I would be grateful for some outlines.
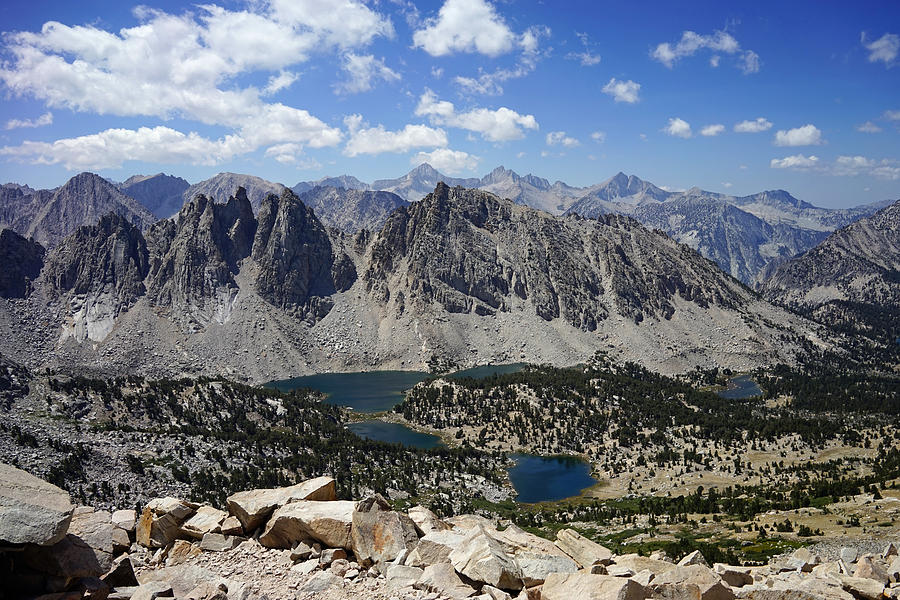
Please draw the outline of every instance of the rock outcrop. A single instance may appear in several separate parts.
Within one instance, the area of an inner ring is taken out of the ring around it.
[[[699,551],[683,556],[677,565],[659,558],[615,554],[570,530],[561,531],[555,544],[514,527],[498,528],[492,521],[475,515],[461,515],[445,520],[428,517],[430,532],[421,538],[409,514],[393,510],[383,498],[373,497],[360,501],[292,499],[299,489],[329,490],[315,480],[287,488],[248,491],[250,495],[291,499],[264,520],[265,530],[258,540],[208,531],[199,541],[196,532],[227,520],[223,511],[174,498],[157,498],[146,504],[137,531],[137,544],[129,547],[127,533],[118,524],[128,524],[129,516],[79,507],[68,529],[51,547],[27,542],[16,552],[23,560],[12,560],[7,548],[0,548],[0,568],[12,576],[10,590],[17,595],[55,593],[87,598],[152,599],[170,596],[200,600],[242,599],[263,588],[275,597],[382,598],[430,594],[429,598],[497,600],[606,600],[690,599],[695,600],[732,600],[736,598],[775,600],[812,598],[842,600],[895,598],[900,587],[900,560],[888,549],[880,555],[864,554],[849,565],[841,560],[826,564],[802,547],[783,563],[748,568],[719,564],[710,569]],[[821,562],[810,569],[789,567],[790,561]],[[448,546],[447,554],[426,549],[439,539]],[[540,577],[529,576],[536,562],[544,566]],[[421,517],[422,509],[411,511]]]
[[[32,292],[34,280],[39,276],[44,263],[45,250],[39,243],[25,238],[10,229],[1,229],[0,234],[0,262],[3,266],[0,276],[0,298],[23,298]]]
[[[68,529],[74,509],[68,494],[57,487],[14,467],[0,463],[0,541],[12,544],[30,544],[44,546],[53,545],[64,538]]]

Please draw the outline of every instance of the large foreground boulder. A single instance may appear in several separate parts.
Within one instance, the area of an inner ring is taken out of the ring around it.
[[[6,464],[0,462],[0,541],[15,544],[27,544],[50,545],[57,543],[65,537],[74,508],[69,496],[65,491],[26,472]]]
[[[474,581],[484,583],[501,589],[512,590],[522,589],[523,583],[521,570],[513,557],[505,553],[501,543],[490,535],[485,529],[479,527],[471,530],[459,546],[453,549],[449,556],[450,562],[459,573]]]
[[[351,501],[316,501],[304,500],[290,503],[278,509],[269,520],[264,532],[259,539],[261,545],[272,548],[293,548],[298,542],[308,539],[313,539],[330,548],[352,549],[351,536],[352,521],[356,503]]]
[[[418,538],[416,526],[412,519],[405,514],[393,511],[387,501],[378,494],[358,502],[352,516],[352,549],[357,559],[361,564],[378,563],[394,560],[402,552],[410,552],[416,545]]]
[[[239,519],[245,532],[249,534],[264,523],[275,510],[291,502],[301,500],[332,501],[336,500],[335,480],[330,477],[319,477],[291,486],[282,488],[260,489],[238,492],[227,498],[227,506],[230,513]]]
[[[581,566],[587,568],[594,564],[609,564],[613,555],[612,551],[599,544],[588,539],[571,529],[562,529],[557,535],[556,546],[577,562]]]
[[[581,571],[574,573],[562,573],[550,574],[541,588],[541,600],[643,600],[649,596],[649,592],[645,587],[634,581],[626,578],[592,574],[586,571]]]
[[[735,596],[729,585],[716,573],[711,569],[702,565],[677,566],[653,578],[653,585],[670,584],[693,584],[698,586],[702,600],[733,600]]]

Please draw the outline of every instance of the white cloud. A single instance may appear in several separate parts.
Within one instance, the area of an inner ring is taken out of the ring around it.
[[[686,139],[692,137],[692,132],[689,123],[680,118],[669,118],[668,124],[662,131],[671,136],[678,137]]]
[[[815,156],[811,156],[807,157],[801,154],[789,156],[780,159],[772,159],[770,162],[770,167],[780,169],[793,169],[797,170],[804,169],[808,169],[816,166],[819,162],[819,158]]]
[[[601,63],[601,55],[591,52],[591,43],[588,34],[584,33],[576,32],[576,35],[581,42],[584,48],[582,52],[569,52],[565,58],[569,60],[577,60],[584,67],[594,66]]]
[[[820,145],[823,143],[822,136],[822,132],[811,123],[806,125],[788,130],[780,130],[776,132],[774,143],[777,146],[797,146]]]
[[[453,81],[467,94],[499,95],[503,93],[503,82],[524,77],[534,71],[540,58],[538,47],[540,39],[550,35],[550,30],[545,27],[531,27],[522,36],[522,53],[512,68],[499,68],[492,72],[485,72],[481,67],[477,77],[456,76]]]
[[[868,62],[882,62],[889,67],[893,66],[900,51],[900,37],[896,34],[886,33],[878,39],[867,43],[867,37],[865,31],[861,35],[861,44],[869,51]]]
[[[372,55],[359,55],[348,51],[342,58],[342,68],[347,75],[347,81],[336,84],[334,91],[344,93],[357,93],[371,90],[376,81],[398,81],[402,78],[398,73],[386,66],[383,59],[377,59]]]
[[[738,61],[737,65],[746,74],[759,72],[760,60],[758,54],[750,50],[742,51],[740,45],[736,39],[725,31],[717,31],[710,35],[703,35],[688,30],[683,32],[680,40],[674,45],[668,42],[659,44],[651,53],[651,57],[671,69],[680,59],[691,56],[704,49],[731,55],[738,55]],[[720,56],[715,53],[710,60],[710,65],[715,68],[719,66]]]
[[[728,189],[732,187],[733,187],[733,183],[729,182],[722,182],[722,184],[721,184],[724,188]]]
[[[753,51],[747,51],[742,55],[741,60],[740,67],[745,74],[751,74],[759,72],[760,68],[760,59],[758,54]]]
[[[300,77],[295,73],[283,70],[277,74],[270,77],[264,91],[265,95],[271,95],[289,87]]]
[[[18,146],[0,148],[0,154],[25,162],[44,165],[61,164],[71,170],[95,170],[121,167],[125,161],[139,161],[159,163],[187,163],[197,165],[214,165],[228,160],[247,151],[242,139],[236,135],[217,140],[210,140],[193,132],[186,134],[167,127],[159,126],[154,128],[142,127],[136,130],[120,129],[110,129],[94,134],[46,142],[27,141]]]
[[[562,131],[554,131],[556,132],[551,132],[546,135],[546,144],[549,146],[561,145],[567,148],[571,148],[579,146],[580,144],[579,140],[566,135],[566,132]]]
[[[763,117],[759,117],[754,120],[745,120],[736,124],[733,128],[735,132],[742,133],[756,133],[766,131],[772,127],[772,123]]]
[[[522,115],[506,107],[493,110],[482,108],[478,108],[465,112],[457,112],[455,106],[450,101],[440,101],[431,90],[427,89],[421,97],[415,112],[419,116],[427,116],[433,124],[454,127],[478,133],[486,140],[494,142],[507,141],[524,138],[524,129],[538,130],[538,124],[533,115]]]
[[[446,148],[439,148],[431,152],[419,152],[411,158],[410,163],[416,165],[426,162],[439,171],[452,175],[473,171],[477,166],[480,159],[463,151],[457,151]]]
[[[596,131],[591,133],[591,139],[598,143],[603,143],[606,139],[606,133],[602,131]]]
[[[883,129],[871,121],[867,121],[855,127],[858,132],[868,133],[880,133]]]
[[[300,169],[308,169],[312,170],[321,168],[322,165],[316,159],[303,156],[303,148],[301,145],[292,143],[285,143],[269,147],[265,152],[265,156],[272,158],[281,164],[294,166]]]
[[[900,121],[900,110],[888,110],[883,114],[883,118],[890,121]]]
[[[900,179],[900,161],[889,159],[873,159],[862,156],[838,156],[834,164],[831,168],[830,174],[840,176],[850,176],[867,175],[882,179],[895,181]]]
[[[51,112],[47,112],[34,119],[12,119],[8,120],[5,126],[6,131],[19,128],[36,128],[46,126],[53,123],[53,115]]]
[[[711,137],[719,135],[725,131],[725,126],[721,124],[712,124],[706,126],[701,129],[700,133],[702,136]]]
[[[179,118],[231,129],[226,138],[240,139],[249,146],[242,151],[250,152],[264,145],[294,143],[317,147],[335,145],[341,141],[341,132],[299,108],[263,101],[263,97],[289,87],[297,77],[289,68],[313,56],[365,46],[378,36],[391,37],[395,34],[390,21],[357,0],[254,0],[246,10],[233,11],[214,5],[200,5],[196,11],[178,15],[141,7],[134,10],[139,25],[111,32],[94,25],[73,27],[49,21],[39,32],[17,32],[5,37],[8,60],[0,65],[0,81],[12,95],[39,99],[51,108],[65,108],[94,114],[133,117]],[[261,71],[273,73],[262,90],[240,83],[241,77]],[[203,164],[215,164],[220,157],[215,144],[193,144],[211,149]],[[114,137],[107,131],[77,139],[83,142]],[[147,143],[153,143],[155,137],[143,135]],[[191,144],[199,138],[186,135]],[[60,140],[63,147],[71,140]],[[144,128],[137,131],[162,131]]]
[[[594,66],[601,63],[602,57],[598,54],[593,54],[586,50],[581,52],[572,52],[567,54],[566,58],[570,60],[577,60],[583,66]]]
[[[350,133],[349,138],[343,152],[347,156],[353,157],[362,154],[376,155],[387,152],[398,153],[404,153],[416,148],[429,147],[445,147],[448,142],[446,132],[441,129],[436,129],[423,125],[416,125],[408,124],[403,129],[396,131],[388,131],[381,125],[374,127],[366,127],[360,115],[352,115],[345,118],[344,122]]]
[[[838,156],[833,163],[829,164],[822,163],[816,156],[793,155],[780,159],[772,159],[770,163],[771,168],[788,169],[803,171],[809,171],[834,176],[865,176],[894,181],[900,180],[900,161],[893,159],[875,159],[862,156]]]
[[[493,57],[510,52],[516,47],[517,37],[490,3],[484,0],[446,0],[440,9],[437,17],[427,19],[421,28],[413,33],[413,47],[421,48],[433,56],[444,56],[457,52],[478,53]]]
[[[710,58],[709,62],[711,67],[716,68],[719,66],[721,58],[719,55],[714,55]]]
[[[609,82],[602,88],[602,92],[612,96],[616,102],[635,103],[639,101],[639,92],[641,85],[631,80],[625,81],[620,81],[615,78],[611,78]]]

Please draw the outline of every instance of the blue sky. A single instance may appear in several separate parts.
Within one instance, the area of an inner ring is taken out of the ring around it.
[[[57,2],[37,0],[0,6],[3,36],[0,54],[0,179],[49,188],[86,169],[120,181],[135,173],[169,172],[195,182],[221,171],[250,173],[287,184],[348,172],[364,180],[399,176],[423,160],[450,175],[479,176],[498,165],[577,185],[589,185],[623,170],[670,189],[700,188],[740,195],[779,187],[819,206],[849,206],[900,196],[900,5],[896,2],[540,2],[505,0],[379,0],[250,0],[198,5],[170,1],[131,5],[121,2]]]

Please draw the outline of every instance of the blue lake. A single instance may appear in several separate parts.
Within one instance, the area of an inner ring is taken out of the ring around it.
[[[728,399],[743,399],[762,395],[762,390],[756,382],[752,379],[750,375],[742,375],[730,379],[727,388],[718,392],[718,396]]]
[[[356,412],[369,413],[388,411],[403,400],[405,392],[432,375],[421,371],[371,371],[348,373],[324,373],[271,382],[268,386],[285,392],[301,388],[310,388],[326,394],[326,403],[352,408]],[[514,364],[481,366],[459,371],[445,376],[452,378],[463,377],[482,378],[497,374],[517,372],[523,368],[525,364]]]
[[[335,405],[349,407],[358,412],[370,413],[388,411],[403,400],[405,392],[429,376],[427,372],[411,371],[373,371],[352,373],[325,373],[272,382],[268,385],[285,392],[301,388],[310,388],[326,394],[326,402]]]
[[[579,495],[585,489],[598,482],[590,476],[591,469],[589,464],[576,457],[545,457],[521,454],[511,455],[516,462],[515,466],[509,469],[509,477],[518,494],[516,501],[526,503],[561,500]]]
[[[434,435],[419,432],[401,424],[373,420],[352,423],[348,426],[350,430],[360,437],[373,440],[394,443],[400,443],[406,446],[429,449],[443,445],[439,437]]]

